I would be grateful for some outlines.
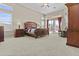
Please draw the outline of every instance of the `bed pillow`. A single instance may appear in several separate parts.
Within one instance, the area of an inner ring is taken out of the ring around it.
[[[31,29],[31,33],[35,33],[33,32],[37,29]]]

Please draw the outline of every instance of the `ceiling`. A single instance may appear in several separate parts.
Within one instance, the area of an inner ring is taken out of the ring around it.
[[[43,13],[41,14],[46,14],[60,10],[65,8],[65,3],[49,3],[49,7],[40,7],[44,4],[42,3],[23,3],[19,4],[25,7],[28,8],[29,8],[38,12]]]

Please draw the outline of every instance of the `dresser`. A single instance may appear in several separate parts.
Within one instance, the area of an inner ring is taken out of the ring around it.
[[[4,27],[2,26],[0,26],[0,42],[3,42],[4,40]]]
[[[16,29],[15,32],[15,37],[23,37],[25,34],[24,29]]]

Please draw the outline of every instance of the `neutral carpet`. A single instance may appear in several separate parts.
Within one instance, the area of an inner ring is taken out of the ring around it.
[[[35,38],[27,36],[23,37],[16,38],[12,37],[5,37],[5,41],[1,43],[0,44],[0,55],[7,56],[70,56],[74,55],[72,56],[79,55],[79,48],[77,48],[69,46],[66,45],[66,40],[68,39],[60,37],[59,38],[58,34],[53,33],[48,36],[47,34],[47,36],[35,39]]]

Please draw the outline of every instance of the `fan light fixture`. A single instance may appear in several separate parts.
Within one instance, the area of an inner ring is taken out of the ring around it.
[[[56,9],[55,5],[53,5],[53,7],[48,3],[42,3],[44,4],[40,6],[43,8],[47,8],[51,7],[55,9]]]
[[[45,7],[49,8],[50,7],[48,3],[42,3],[44,4],[40,7]]]

